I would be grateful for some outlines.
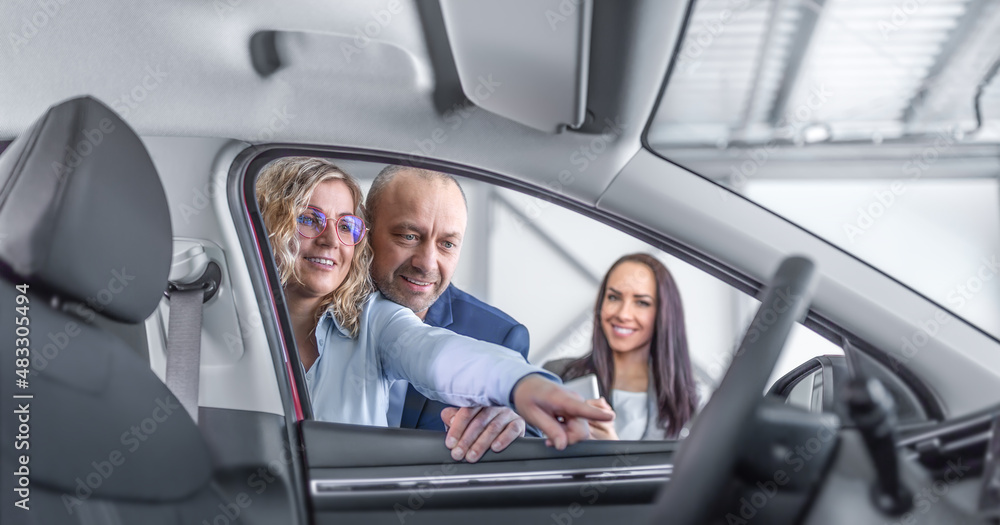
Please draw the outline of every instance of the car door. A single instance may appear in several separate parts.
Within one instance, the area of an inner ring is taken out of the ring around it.
[[[606,523],[618,516],[640,516],[668,477],[676,442],[591,442],[576,444],[560,452],[545,446],[542,438],[522,438],[499,454],[488,453],[478,464],[452,461],[441,433],[416,430],[388,429],[305,420],[299,423],[308,466],[309,496],[317,523],[498,523],[521,522]]]

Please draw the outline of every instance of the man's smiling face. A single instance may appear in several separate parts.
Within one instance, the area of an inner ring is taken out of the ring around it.
[[[460,190],[452,181],[435,177],[428,178],[403,170],[390,181],[373,213],[371,237],[374,253],[371,275],[379,289],[391,300],[409,308],[422,318],[427,310],[448,287],[458,262],[467,220],[465,203]]]

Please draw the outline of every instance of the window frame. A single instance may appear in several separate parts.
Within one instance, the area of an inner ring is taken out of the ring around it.
[[[298,393],[306,391],[304,375],[298,365],[298,357],[288,350],[292,331],[287,316],[279,312],[277,306],[284,303],[283,295],[268,284],[279,282],[272,253],[267,243],[259,241],[266,238],[254,191],[254,184],[259,171],[272,160],[288,156],[311,156],[329,159],[404,165],[439,171],[508,189],[554,204],[611,227],[670,255],[714,277],[724,283],[754,298],[759,298],[764,288],[764,284],[738,270],[687,245],[626,219],[533,185],[511,180],[506,177],[483,169],[442,160],[360,148],[291,144],[251,145],[236,156],[230,169],[229,200],[241,246],[248,261],[255,261],[250,266],[252,280],[259,297],[266,289],[270,312],[264,311],[263,302],[261,314],[274,320],[274,324],[265,322],[277,370],[285,368],[287,374],[278,374],[287,414],[294,414],[294,422],[314,418],[308,396]],[[848,330],[838,325],[810,308],[801,324],[841,348],[848,343],[885,366],[892,366],[889,356]],[[919,401],[929,419],[941,421],[945,419],[940,400],[920,378],[904,367],[893,370],[895,374]],[[675,164],[657,154],[664,163]],[[763,212],[775,213],[756,204]]]

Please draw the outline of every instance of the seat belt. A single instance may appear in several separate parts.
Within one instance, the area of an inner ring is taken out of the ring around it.
[[[221,279],[221,269],[217,263],[210,261],[202,276],[192,283],[179,283],[171,281],[164,293],[170,302],[166,350],[166,385],[195,422],[198,421],[198,398],[201,356],[201,337],[203,317],[203,306],[218,290]]]

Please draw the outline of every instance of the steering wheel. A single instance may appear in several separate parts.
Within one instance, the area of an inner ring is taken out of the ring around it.
[[[792,255],[782,262],[765,292],[760,306],[743,339],[721,384],[694,423],[689,436],[682,442],[675,457],[671,479],[666,485],[654,505],[654,517],[669,516],[671,524],[692,525],[704,523],[710,505],[724,488],[731,475],[742,444],[746,438],[743,432],[752,424],[762,399],[767,380],[794,325],[806,315],[816,281],[814,264],[806,258]]]

